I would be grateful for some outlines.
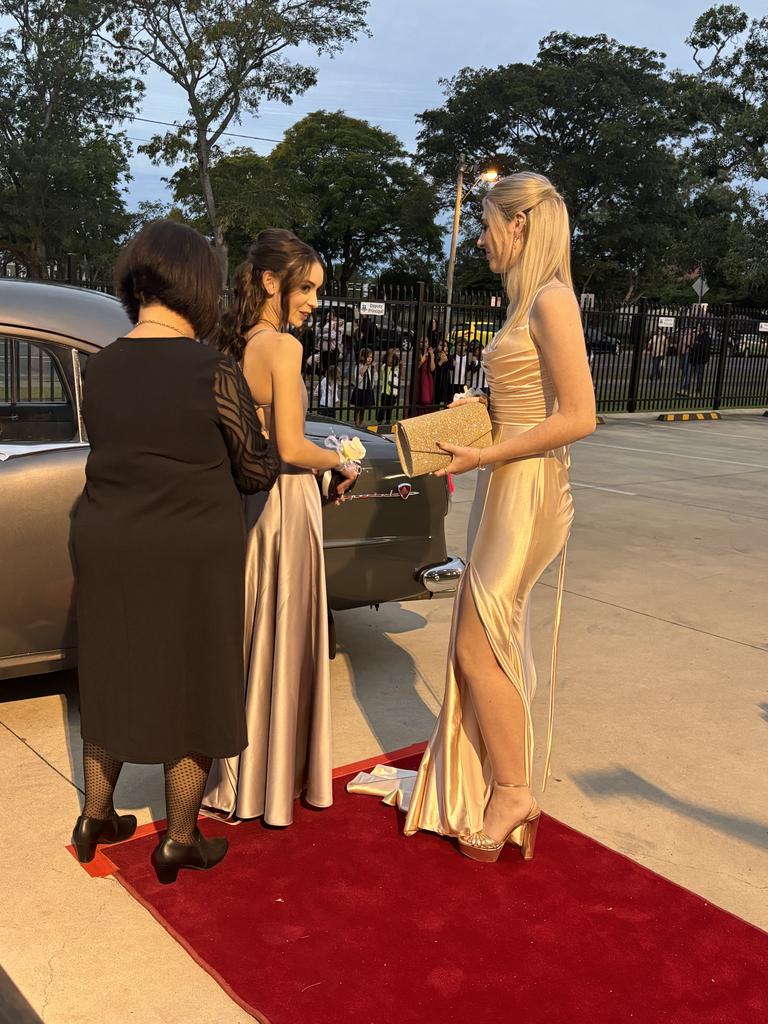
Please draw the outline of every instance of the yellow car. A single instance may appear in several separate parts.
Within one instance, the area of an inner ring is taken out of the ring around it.
[[[463,341],[469,344],[480,344],[484,347],[498,331],[498,326],[495,322],[487,321],[470,321],[457,324],[450,332],[449,340],[453,342],[458,341]]]

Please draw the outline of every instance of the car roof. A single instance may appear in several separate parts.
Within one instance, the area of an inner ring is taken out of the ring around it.
[[[0,328],[25,327],[39,330],[103,347],[132,328],[132,324],[119,302],[112,296],[85,288],[54,283],[5,278],[0,278]]]

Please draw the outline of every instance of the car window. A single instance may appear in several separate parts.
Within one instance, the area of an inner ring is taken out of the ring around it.
[[[77,389],[79,385],[79,367],[73,360],[73,349],[66,345],[41,340],[7,336],[1,336],[0,344],[0,440],[10,443],[35,444],[62,443],[79,441]]]
[[[11,356],[10,351],[11,343],[10,339],[0,337],[0,406],[10,404],[11,396],[10,377],[11,371]]]

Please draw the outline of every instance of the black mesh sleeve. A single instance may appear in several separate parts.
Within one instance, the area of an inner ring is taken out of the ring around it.
[[[275,447],[269,444],[262,431],[248,386],[238,365],[230,357],[223,357],[217,368],[214,380],[214,394],[221,428],[229,453],[234,479],[241,492],[248,494],[269,489],[277,478],[280,468],[280,459]]]

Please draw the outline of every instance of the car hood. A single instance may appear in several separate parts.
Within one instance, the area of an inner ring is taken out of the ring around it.
[[[384,458],[396,458],[396,450],[393,440],[387,435],[380,435],[364,429],[329,419],[310,417],[306,423],[306,436],[316,443],[323,444],[325,438],[332,434],[339,436],[358,437],[364,446],[369,457]]]

